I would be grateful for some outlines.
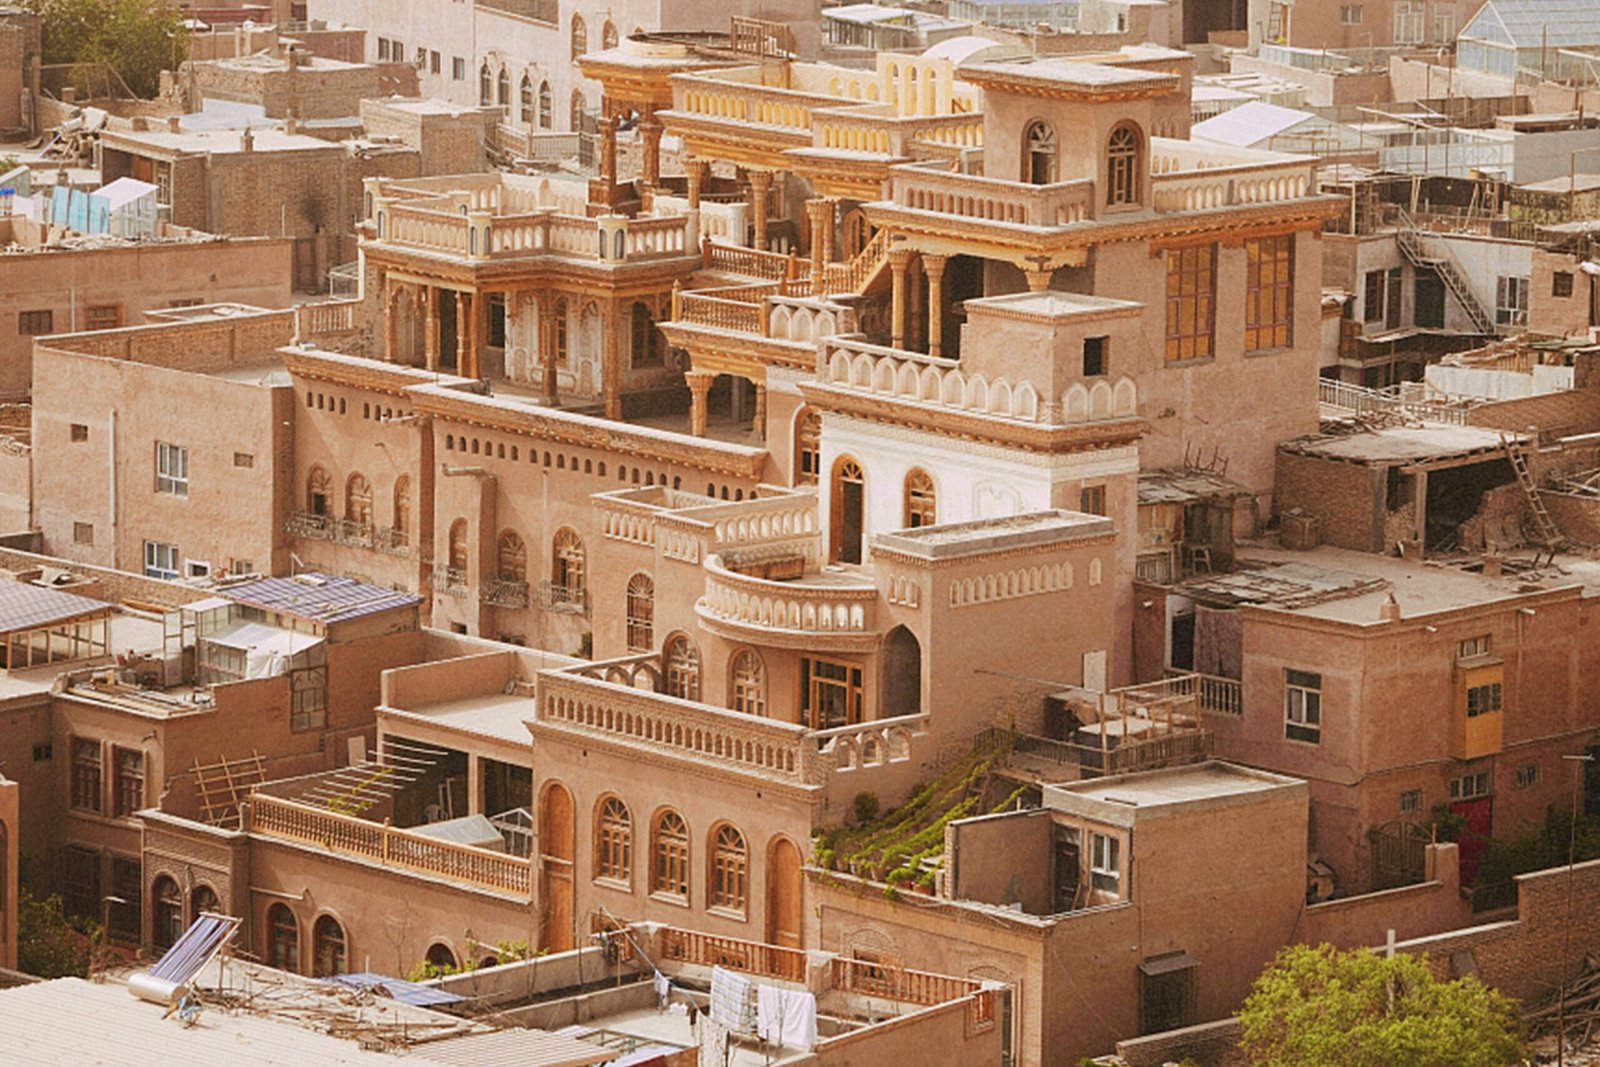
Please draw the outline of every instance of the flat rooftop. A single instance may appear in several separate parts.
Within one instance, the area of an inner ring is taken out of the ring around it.
[[[997,309],[1046,320],[1085,316],[1104,317],[1108,315],[1132,316],[1142,313],[1144,305],[1138,302],[1055,291],[1041,291],[982,298],[967,301],[965,305],[969,313]]]
[[[1080,540],[1114,534],[1114,524],[1110,518],[1061,509],[1000,518],[941,524],[873,536],[873,546],[924,559],[940,559],[993,551]]]
[[[1042,91],[1049,95],[1075,95],[1106,90],[1127,90],[1134,89],[1169,90],[1178,87],[1180,79],[1176,75],[1097,63],[1087,63],[1053,58],[1029,62],[1000,61],[979,63],[963,68],[962,78],[975,84],[1003,86]]]
[[[1290,440],[1279,445],[1281,450],[1303,455],[1360,464],[1390,465],[1455,460],[1492,452],[1504,452],[1500,431],[1476,427],[1433,423],[1420,427],[1396,427],[1342,434],[1318,434]],[[1510,434],[1506,436],[1522,440],[1522,434]]]
[[[535,716],[534,701],[530,696],[498,693],[461,696],[410,707],[381,709],[382,713],[401,719],[420,719],[453,731],[520,746],[528,746],[530,737],[524,723]]]
[[[1045,786],[1042,793],[1044,807],[1130,826],[1139,813],[1162,812],[1176,808],[1256,796],[1287,789],[1305,789],[1304,783],[1297,779],[1220,761],[1212,761],[1200,764]]]
[[[289,133],[278,127],[254,127],[249,130],[254,142],[250,150],[245,147],[243,129],[211,129],[183,130],[179,132],[161,131],[109,132],[102,134],[103,142],[114,149],[127,150],[147,149],[170,155],[199,154],[225,155],[242,154],[248,150],[257,153],[328,151],[344,152],[344,147],[337,143],[306,135]]]

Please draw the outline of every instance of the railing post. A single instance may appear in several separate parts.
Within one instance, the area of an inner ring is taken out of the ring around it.
[[[382,824],[381,833],[381,859],[385,866],[389,865],[390,859],[390,841],[391,819],[387,816]]]

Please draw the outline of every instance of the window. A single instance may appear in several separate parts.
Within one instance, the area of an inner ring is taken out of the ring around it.
[[[196,296],[192,298],[181,298],[168,301],[168,307],[175,309],[193,307],[197,307],[202,304],[202,300]]]
[[[34,762],[40,762],[51,761],[53,758],[53,743],[49,742],[33,745],[32,756]]]
[[[92,546],[94,542],[94,527],[91,523],[73,522],[73,540],[75,544]]]
[[[401,546],[407,544],[409,523],[409,476],[402,475],[396,481],[393,492],[392,503],[392,528],[395,544]]]
[[[712,848],[708,907],[723,908],[743,913],[746,905],[748,856],[746,844],[742,834],[733,825],[723,824],[714,830]]]
[[[236,559],[231,561],[229,569],[229,573],[233,575],[251,575],[256,573],[251,559]]]
[[[653,649],[653,580],[649,574],[637,573],[628,581],[625,608],[627,648],[631,652],[644,652]]]
[[[1035,121],[1025,130],[1022,181],[1036,185],[1053,184],[1056,180],[1056,139],[1053,127],[1042,121]]]
[[[506,117],[510,119],[510,78],[507,70],[502,67],[498,73],[497,80],[497,105],[501,108],[506,110]]]
[[[569,104],[569,120],[571,132],[581,132],[584,124],[583,120],[586,109],[586,102],[581,89],[574,89]]]
[[[559,367],[567,366],[568,354],[568,306],[565,299],[557,299],[553,310],[554,332],[554,362]]]
[[[447,567],[452,579],[464,582],[468,564],[467,531],[468,527],[465,519],[457,519],[451,525],[448,535],[448,544]]]
[[[67,846],[64,851],[64,903],[68,915],[94,919],[97,923],[101,918],[101,867],[100,854],[92,850],[75,846]]]
[[[525,583],[527,579],[527,556],[525,544],[519,535],[514,531],[506,530],[500,537],[497,547],[498,576],[501,581],[517,583]]]
[[[598,821],[595,854],[595,878],[628,881],[631,877],[631,816],[625,804],[618,797],[609,797],[602,802]]]
[[[764,662],[758,653],[749,648],[738,653],[732,662],[731,675],[732,707],[735,711],[756,716],[764,716],[766,708],[766,687]]]
[[[858,723],[862,720],[862,669],[858,666],[806,657],[801,660],[802,723],[813,729],[826,729]]]
[[[1574,275],[1567,271],[1555,271],[1552,277],[1552,297],[1561,298],[1571,298],[1574,292]]]
[[[76,810],[98,813],[102,811],[102,747],[100,741],[84,738],[72,738],[71,806]]]
[[[1396,0],[1394,8],[1394,43],[1398,46],[1422,44],[1424,38],[1424,31],[1426,8],[1425,0]]]
[[[1208,358],[1213,354],[1213,342],[1216,247],[1212,244],[1167,251],[1167,314],[1166,359],[1172,361]]]
[[[266,961],[271,966],[294,974],[298,968],[298,930],[297,923],[290,909],[282,903],[274,903],[268,908],[267,917],[268,939]]]
[[[156,447],[156,479],[155,492],[187,497],[188,487],[188,471],[187,448],[163,442],[157,442]]]
[[[1423,792],[1419,789],[1400,792],[1398,800],[1398,811],[1402,815],[1419,813],[1422,809]]]
[[[19,311],[18,320],[18,334],[25,336],[34,336],[52,333],[53,327],[53,312],[48,310]]]
[[[1108,206],[1122,206],[1138,204],[1140,195],[1140,133],[1131,125],[1125,123],[1117,126],[1112,132],[1107,145],[1107,197],[1106,202]]]
[[[862,540],[865,514],[864,499],[864,472],[859,463],[849,456],[843,456],[835,462],[831,505],[830,562],[860,564],[863,560]]]
[[[682,699],[696,701],[700,699],[700,659],[697,647],[683,634],[670,637],[665,647],[664,656],[666,663],[666,690],[669,695]]]
[[[1468,659],[1490,654],[1491,648],[1491,635],[1484,634],[1463,640],[1458,644],[1458,659]]]
[[[1120,839],[1109,835],[1090,833],[1091,855],[1091,878],[1092,886],[1095,890],[1115,894],[1120,894]]]
[[[541,81],[538,91],[538,125],[540,129],[551,129],[553,124],[553,96],[549,81]]]
[[[306,510],[313,516],[331,516],[333,510],[331,505],[332,499],[331,493],[332,483],[331,477],[325,469],[319,466],[313,466],[308,473]]]
[[[1529,303],[1529,278],[1524,276],[1502,276],[1497,279],[1496,324],[1504,326],[1526,326]]]
[[[820,444],[821,428],[820,414],[812,409],[803,409],[796,421],[795,442],[795,484],[815,484],[819,481],[821,448]]]
[[[1083,342],[1082,376],[1087,377],[1100,376],[1106,374],[1106,359],[1109,342],[1109,337],[1086,337]]]
[[[931,476],[921,469],[913,468],[906,476],[904,492],[903,525],[907,528],[917,528],[934,525],[936,521],[936,492]]]
[[[577,533],[568,527],[557,532],[553,545],[552,598],[561,603],[581,604],[585,596],[586,586],[584,546]]]
[[[1364,322],[1375,323],[1383,321],[1385,317],[1385,299],[1387,275],[1386,270],[1368,271],[1365,276],[1364,293]]]
[[[637,367],[659,364],[662,360],[662,335],[657,331],[649,309],[643,302],[635,302],[631,309],[631,344],[632,366]]]
[[[604,23],[602,30],[602,49],[613,49],[617,47],[619,41],[618,32],[613,23],[608,20]]]
[[[144,576],[175,581],[179,573],[179,555],[178,548],[175,544],[144,541]]]
[[[1472,718],[1487,713],[1500,711],[1502,707],[1502,686],[1499,682],[1468,687],[1467,692],[1467,717]]]
[[[326,703],[327,677],[325,665],[297,669],[290,671],[291,695],[291,711],[290,724],[292,732],[323,728],[326,722]]]
[[[526,73],[522,76],[519,86],[520,120],[525,124],[530,125],[534,122],[534,92],[531,79]]]
[[[347,481],[345,507],[345,519],[349,523],[361,528],[370,527],[372,523],[372,489],[370,484],[361,473],[353,473]]]
[[[1292,344],[1293,281],[1292,238],[1289,234],[1276,237],[1245,241],[1247,272],[1245,350],[1250,351],[1285,348]]]
[[[182,895],[175,881],[168,877],[164,876],[156,880],[153,889],[152,940],[156,949],[164,951],[172,946],[183,932]]]
[[[69,436],[71,442],[78,443],[87,442],[88,438],[88,428],[86,424],[74,423],[70,425]]]
[[[387,39],[379,37],[377,40],[377,55],[380,62],[390,60],[390,54],[389,43]]]
[[[254,467],[254,455],[250,453],[240,452],[233,452],[233,464],[235,468],[244,469],[250,469]]]
[[[85,318],[86,329],[91,331],[114,329],[121,327],[121,309],[119,305],[87,306]]]
[[[1079,511],[1088,514],[1105,516],[1106,512],[1106,488],[1103,484],[1094,486],[1085,486],[1080,489]]]
[[[1452,42],[1456,37],[1456,13],[1453,7],[1447,7],[1440,5],[1435,8],[1433,23],[1433,42],[1437,44],[1446,44]]]
[[[492,74],[486,61],[480,68],[480,83],[479,88],[480,106],[490,106],[492,102]]]
[[[452,80],[457,81],[465,81],[465,61],[463,57],[452,57]]]
[[[1360,25],[1362,21],[1363,10],[1362,5],[1340,5],[1340,22],[1344,25]]]
[[[574,61],[588,52],[586,24],[580,15],[574,14],[571,25],[571,53],[570,58]]]
[[[430,73],[438,76],[441,72],[441,54],[437,51],[430,51],[429,60]]]
[[[1490,795],[1490,776],[1486,770],[1461,776],[1450,781],[1450,800],[1463,800]]]
[[[1515,771],[1514,788],[1519,789],[1531,787],[1540,781],[1541,774],[1539,765],[1535,763],[1518,766]]]
[[[313,977],[327,977],[345,973],[347,955],[345,934],[339,922],[331,916],[323,915],[316,920],[313,929]]]
[[[1317,673],[1285,669],[1286,692],[1285,697],[1285,736],[1290,739],[1312,743],[1320,743],[1320,724],[1321,676]]]
[[[667,810],[659,814],[652,829],[652,847],[651,892],[666,894],[687,901],[688,893],[689,840],[686,823],[676,811]]]
[[[119,817],[131,816],[144,806],[144,760],[142,751],[117,747],[113,749],[115,774],[113,797],[114,802],[113,815]]]
[[[124,942],[136,942],[140,939],[142,911],[142,866],[139,857],[111,856],[111,894],[120,899],[121,903],[111,902],[106,911],[108,933],[113,939]]]

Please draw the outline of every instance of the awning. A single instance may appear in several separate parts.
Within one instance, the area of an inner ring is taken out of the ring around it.
[[[1198,967],[1198,960],[1186,952],[1178,952],[1145,960],[1137,967],[1144,975],[1153,977]]]

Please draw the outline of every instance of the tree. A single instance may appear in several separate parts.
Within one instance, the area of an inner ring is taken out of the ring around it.
[[[87,931],[77,930],[66,917],[61,897],[36,898],[25,888],[19,892],[18,926],[18,968],[24,972],[43,978],[54,978],[72,976],[84,977],[88,974],[95,932],[99,929],[92,923]]]
[[[132,92],[141,97],[155,97],[160,91],[160,71],[175,68],[187,55],[187,32],[183,12],[163,0],[23,0],[24,5],[41,17],[43,64],[103,65],[114,71]],[[74,78],[91,76],[74,72]]]
[[[1253,1067],[1370,1067],[1504,1067],[1521,1062],[1524,1050],[1518,1004],[1469,976],[1449,983],[1436,980],[1425,959],[1402,953],[1388,959],[1366,949],[1344,953],[1326,944],[1316,947],[1301,945],[1284,948],[1258,979],[1238,1015],[1243,1033],[1241,1044]]]

